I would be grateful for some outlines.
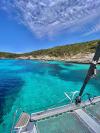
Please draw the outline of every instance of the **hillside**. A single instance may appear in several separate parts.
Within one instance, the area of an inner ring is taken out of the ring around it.
[[[19,56],[18,54],[14,53],[2,52],[0,52],[0,58],[15,58]]]
[[[32,55],[33,57],[47,55],[52,57],[52,56],[56,57],[60,57],[58,56],[63,57],[66,55],[66,56],[75,55],[81,53],[85,53],[89,52],[90,53],[94,52],[96,44],[99,42],[97,41],[89,41],[91,42],[87,42],[75,44],[69,45],[60,46],[52,48],[51,48],[44,50],[40,50],[36,51],[26,54],[23,55]]]
[[[91,59],[95,50],[96,46],[100,40],[94,40],[96,41],[85,42],[76,44],[68,45],[59,46],[52,48],[41,50],[30,52],[29,53],[17,54],[9,53],[1,52],[0,55],[1,58],[13,58],[28,59],[36,59],[51,60],[62,60],[73,61],[77,62],[75,61],[82,62],[89,62]]]

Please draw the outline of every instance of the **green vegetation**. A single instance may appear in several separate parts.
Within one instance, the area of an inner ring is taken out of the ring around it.
[[[56,57],[60,57],[58,56],[62,57],[66,55],[66,56],[75,55],[79,53],[91,53],[95,51],[95,48],[99,41],[100,40],[95,40],[97,41],[93,41],[81,43],[69,45],[59,46],[52,48],[42,50],[34,51],[23,55],[30,55],[34,57],[40,56],[47,55],[51,57],[53,56]]]
[[[19,54],[5,52],[0,52],[0,58],[4,57],[5,58],[16,58],[18,55]]]
[[[27,53],[19,54],[8,53],[2,52],[0,53],[0,57],[10,58],[14,58],[22,56],[27,56],[25,57],[32,56],[34,57],[47,55],[51,57],[53,56],[54,57],[59,57],[70,56],[75,55],[79,53],[85,53],[83,54],[87,53],[91,53],[94,52],[97,44],[100,43],[100,40],[94,40],[96,41],[92,41],[80,43],[69,45],[58,46],[53,48],[45,49],[31,52]]]

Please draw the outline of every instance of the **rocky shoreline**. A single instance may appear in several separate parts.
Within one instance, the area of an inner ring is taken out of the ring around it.
[[[91,53],[84,54],[80,53],[79,54],[72,56],[68,57],[70,56],[60,57],[51,57],[47,55],[39,56],[35,57],[29,56],[22,56],[15,59],[25,59],[38,60],[51,61],[52,60],[56,61],[54,60],[59,61],[63,61],[77,63],[85,63],[83,64],[90,63],[91,62],[93,57],[94,53],[91,54]]]
[[[21,56],[13,59],[21,59],[24,60],[22,59],[27,60],[36,60],[51,61],[62,61],[74,63],[89,64],[91,62],[94,55],[94,53],[88,53],[84,54],[82,53],[78,53],[80,54],[70,56],[58,57],[52,57],[54,56],[51,57],[47,55],[39,56],[35,57],[31,56]],[[6,59],[2,57],[1,59]],[[100,60],[99,63],[100,65]]]

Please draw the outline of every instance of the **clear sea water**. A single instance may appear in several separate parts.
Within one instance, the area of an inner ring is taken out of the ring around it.
[[[11,126],[13,123],[14,118],[15,114],[16,114],[16,118],[18,118],[18,115],[23,111],[30,113],[62,105],[68,104],[69,100],[65,98],[64,92],[70,92],[78,90],[80,90],[81,87],[87,72],[89,65],[85,64],[79,64],[71,63],[56,61],[41,61],[33,60],[35,61],[29,60],[0,60],[0,133],[9,133],[11,130]],[[97,77],[93,79],[91,79],[85,90],[85,92],[91,93],[91,95],[96,96],[100,95],[100,66],[98,66],[98,70]],[[17,109],[17,113],[14,112],[16,112]],[[61,100],[64,99],[66,100]]]

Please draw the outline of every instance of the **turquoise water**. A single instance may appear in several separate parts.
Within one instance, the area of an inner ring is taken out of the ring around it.
[[[43,62],[45,61],[40,61],[34,60],[36,61],[28,60],[0,60],[0,133],[9,133],[11,129],[11,126],[13,122],[15,112],[17,111],[16,117],[18,118],[18,113],[19,115],[21,111],[25,111],[29,113],[38,111],[66,104],[70,103],[69,102],[65,97],[64,92],[71,92],[80,89],[84,80],[87,71],[89,67],[89,65],[83,64],[78,64],[62,62],[54,61],[49,61]],[[84,92],[88,92],[96,96],[100,95],[100,67],[98,67],[98,70],[97,77],[91,80],[87,86]],[[61,100],[64,99],[66,100]]]

